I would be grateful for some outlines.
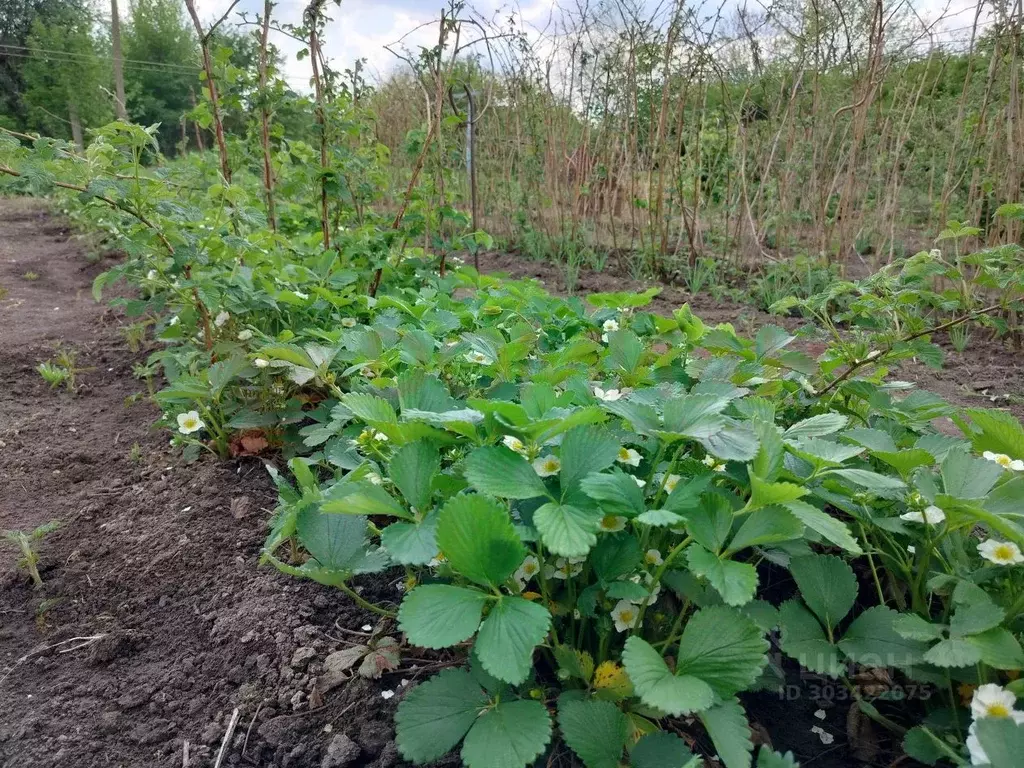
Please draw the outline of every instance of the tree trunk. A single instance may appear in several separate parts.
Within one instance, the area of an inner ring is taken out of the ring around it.
[[[111,28],[113,71],[115,90],[115,112],[118,120],[127,120],[127,116],[124,83],[121,40],[120,24],[117,0],[111,0]]]
[[[84,151],[85,147],[82,126],[78,114],[77,107],[73,101],[68,102],[69,123],[70,121],[72,135],[74,142],[80,151]]]

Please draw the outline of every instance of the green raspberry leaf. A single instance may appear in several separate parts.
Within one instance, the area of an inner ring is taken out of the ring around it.
[[[479,495],[460,495],[449,500],[440,513],[437,531],[438,545],[454,570],[464,577],[483,586],[497,586],[506,580],[521,564],[526,553],[505,508],[496,502]]]

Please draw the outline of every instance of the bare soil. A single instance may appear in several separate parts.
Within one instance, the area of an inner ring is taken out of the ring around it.
[[[939,371],[916,361],[902,361],[891,377],[914,382],[923,389],[933,392],[952,404],[964,407],[995,407],[1008,409],[1020,418],[1024,418],[1024,353],[1011,348],[1004,340],[990,338],[987,331],[975,333],[964,353],[957,353],[943,333],[934,339],[945,351],[945,364]],[[781,325],[794,332],[804,324],[799,318],[771,315],[753,306],[726,300],[716,300],[705,293],[691,294],[678,286],[652,282],[636,282],[610,264],[603,272],[581,269],[574,291],[580,297],[594,292],[641,291],[653,286],[661,287],[661,291],[650,304],[650,311],[667,316],[684,303],[688,303],[695,314],[709,324],[731,322],[740,334],[751,337],[765,324]],[[483,272],[508,275],[517,278],[533,278],[542,282],[550,292],[566,295],[565,275],[558,266],[548,261],[537,261],[516,253],[493,252],[480,255],[480,267]],[[825,345],[805,340],[799,345],[811,354],[821,354]]]
[[[0,543],[0,765],[5,768],[121,766],[133,768],[213,766],[235,707],[240,718],[222,765],[335,768],[353,766],[384,768],[399,765],[391,722],[398,697],[385,701],[380,694],[425,674],[410,666],[373,683],[357,678],[324,695],[313,691],[324,657],[374,619],[342,595],[257,565],[259,550],[276,497],[262,464],[254,458],[224,463],[210,459],[187,466],[169,452],[166,435],[150,428],[158,414],[148,401],[126,402],[145,387],[131,372],[144,356],[130,354],[119,331],[125,320],[92,299],[90,282],[111,263],[88,263],[66,229],[36,204],[0,199],[0,284],[7,292],[0,305],[0,529],[29,530],[55,519],[64,525],[39,543],[44,588],[35,591],[23,571],[15,569],[16,552]],[[74,394],[50,388],[34,369],[60,345],[78,352],[80,389]],[[368,597],[398,602],[394,583],[362,582]]]

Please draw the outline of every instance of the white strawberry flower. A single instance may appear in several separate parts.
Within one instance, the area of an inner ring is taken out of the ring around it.
[[[989,683],[979,686],[974,692],[971,703],[972,716],[976,719],[991,717],[995,718],[1010,717],[1014,715],[1015,694],[996,684]],[[1016,713],[1023,716],[1024,713]]]
[[[1018,545],[1012,542],[1004,542],[993,539],[987,539],[977,546],[978,553],[985,559],[997,565],[1018,565],[1024,563],[1024,555]]]
[[[986,459],[995,463],[1006,469],[1014,471],[1024,471],[1024,460],[1016,459],[1012,459],[1008,455],[989,451],[984,451],[982,455]]]
[[[526,448],[524,443],[517,437],[509,435],[505,435],[502,439],[502,443],[511,450],[521,455],[526,455]]]
[[[526,583],[533,579],[540,571],[539,559],[532,555],[528,555],[523,561],[513,576],[521,592],[525,587]]]
[[[605,390],[599,387],[594,387],[594,395],[599,399],[606,402],[611,402],[619,400],[621,398],[622,394],[620,390],[616,389]]]
[[[556,456],[549,454],[534,461],[532,466],[540,477],[549,477],[558,474],[561,467],[560,460]]]
[[[947,518],[944,512],[940,507],[933,505],[929,505],[923,511],[919,510],[912,510],[902,514],[900,518],[906,521],[923,523],[930,525],[937,525],[943,522]]]
[[[150,269],[147,274],[147,279],[152,280],[156,280],[159,275],[156,269]]]
[[[678,475],[674,474],[670,474],[665,478],[664,487],[668,493],[673,493],[682,477]]]
[[[177,415],[178,431],[182,434],[187,435],[202,430],[205,426],[197,411],[193,410],[188,412]]]
[[[609,514],[602,517],[598,525],[600,531],[611,533],[618,532],[624,530],[626,526],[626,517]]]
[[[659,597],[661,590],[661,584],[654,584],[654,576],[650,573],[644,572],[641,574],[636,574],[628,579],[635,584],[641,584],[647,587],[650,595],[649,598],[641,598],[631,601],[639,605],[645,601],[649,604],[653,604]]]
[[[493,360],[487,355],[478,351],[472,351],[465,354],[465,359],[469,362],[484,365],[489,365],[493,363]]]
[[[639,615],[639,609],[632,603],[627,600],[619,600],[613,608],[611,614],[615,627],[618,632],[624,632],[632,629]]]
[[[582,572],[582,559],[558,557],[553,566],[549,564],[544,566],[544,574],[546,579],[552,579],[565,580]]]
[[[628,466],[637,467],[641,461],[641,455],[635,450],[630,448],[622,447],[619,450],[616,460]]]
[[[237,338],[240,341],[247,341],[252,339],[254,335],[253,331],[249,329],[244,329],[238,333]]]
[[[222,310],[215,316],[214,323],[215,327],[221,327],[227,323],[230,319],[230,314],[226,311]]]
[[[726,472],[726,465],[722,462],[718,461],[715,457],[708,455],[703,460],[703,464],[716,472]]]
[[[258,368],[264,368],[268,367],[270,363],[267,359],[261,358],[255,358],[253,364]]]
[[[354,318],[346,317],[341,319],[341,323],[342,327],[347,328],[352,328],[356,326],[357,322]]]
[[[602,342],[606,344],[609,343],[609,338],[608,333],[602,333],[601,338]]]
[[[664,560],[659,550],[651,548],[647,550],[644,556],[644,560],[647,565],[659,566],[663,564]]]
[[[645,487],[647,483],[646,480],[636,476],[632,476],[632,478],[638,487],[643,488]]]
[[[297,291],[293,291],[294,295],[299,298],[303,300],[308,300],[309,296],[308,294],[302,292],[295,290]]]
[[[176,315],[172,317],[168,323],[168,326],[171,327],[175,326],[179,324],[180,320],[179,316]]]
[[[605,333],[619,331],[619,326],[618,322],[614,319],[608,319],[603,322],[602,329]]]

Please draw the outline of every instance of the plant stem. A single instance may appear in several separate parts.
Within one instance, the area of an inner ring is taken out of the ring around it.
[[[356,604],[365,609],[380,615],[390,618],[397,618],[397,614],[382,608],[366,600],[353,590],[345,583],[341,582],[337,586],[353,600]]]

